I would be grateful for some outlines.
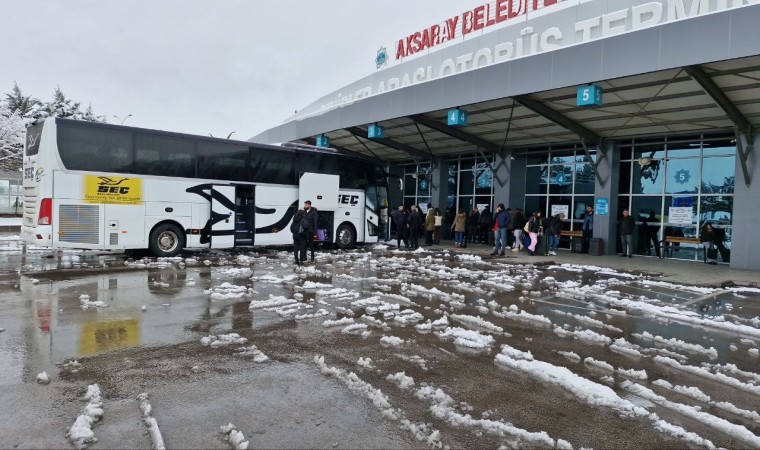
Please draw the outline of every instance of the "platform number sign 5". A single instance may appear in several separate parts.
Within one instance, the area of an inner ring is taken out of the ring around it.
[[[603,104],[603,90],[601,87],[594,85],[586,85],[578,88],[577,95],[577,106],[582,107],[601,107]]]

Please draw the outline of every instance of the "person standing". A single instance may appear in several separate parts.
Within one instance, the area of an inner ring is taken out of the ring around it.
[[[583,252],[586,253],[589,251],[589,241],[593,236],[594,214],[594,210],[592,206],[588,206],[586,210],[582,227],[583,248]]]
[[[547,218],[544,224],[545,230],[549,243],[549,255],[556,256],[556,252],[560,239],[562,227],[562,222],[565,216],[564,213],[560,213]]]
[[[504,257],[507,247],[507,229],[512,221],[504,207],[505,204],[501,203],[497,206],[494,227],[493,225],[495,239],[494,240],[494,247],[491,255],[494,256],[498,254]]]
[[[542,230],[543,226],[543,222],[541,218],[542,214],[540,210],[535,210],[532,216],[529,220],[527,224],[528,231],[530,238],[530,244],[528,248],[528,251],[531,256],[535,256],[535,252],[538,241],[538,235]]]
[[[660,229],[659,222],[654,211],[650,211],[649,216],[642,220],[642,226],[645,238],[644,247],[647,254],[649,254],[649,246],[650,242],[653,244],[655,252],[655,256],[662,258],[663,256],[660,251],[659,230]]]
[[[313,262],[315,258],[314,240],[314,236],[317,230],[318,224],[318,213],[316,209],[312,207],[311,200],[304,201],[304,214],[302,219],[305,241],[300,258],[301,262],[306,261],[306,244],[308,244],[311,255],[311,261]]]
[[[451,240],[452,236],[451,230],[456,216],[455,211],[453,207],[448,207],[444,213],[443,218],[443,240]]]
[[[713,265],[717,265],[717,248],[715,247],[716,237],[715,229],[713,227],[711,223],[706,223],[701,230],[700,235],[700,243],[704,246],[705,256],[705,263]]]
[[[522,209],[516,207],[514,214],[512,222],[513,232],[515,240],[513,244],[512,251],[521,251],[524,247],[522,241],[522,237],[526,221],[524,214]]]
[[[632,253],[633,233],[635,225],[635,222],[628,209],[624,209],[622,212],[622,216],[618,223],[618,231],[621,239],[623,252],[620,257],[625,257],[632,258]]]
[[[435,211],[430,204],[428,208],[425,218],[425,236],[426,238],[425,243],[428,247],[433,244],[433,238],[436,226],[435,225]]]
[[[296,265],[301,265],[300,255],[303,254],[305,258],[305,245],[306,241],[303,232],[302,220],[304,215],[304,210],[298,210],[295,215],[292,223],[290,229],[292,233],[294,245],[294,257]]]
[[[486,205],[483,211],[480,215],[478,224],[480,239],[483,244],[488,245],[489,241],[489,235],[493,229],[494,223],[494,218],[489,205]]]
[[[460,210],[456,216],[453,224],[451,229],[454,233],[455,239],[455,248],[461,248],[464,244],[464,234],[466,230],[467,222],[467,216],[464,210]]]
[[[439,208],[435,208],[435,223],[434,242],[436,245],[440,245],[441,235],[441,230],[443,222],[443,217],[440,212]]]
[[[404,210],[404,204],[399,205],[398,209],[391,213],[391,217],[396,229],[397,248],[400,249],[402,240],[404,243],[405,247],[408,245],[406,236],[407,226],[407,216]]]
[[[419,246],[419,239],[420,231],[422,227],[422,217],[419,211],[417,206],[412,206],[411,211],[409,215],[407,224],[409,239],[409,245],[412,250],[416,250]]]
[[[468,218],[468,241],[472,243],[476,243],[480,240],[479,223],[480,216],[480,212],[477,208],[473,208]]]

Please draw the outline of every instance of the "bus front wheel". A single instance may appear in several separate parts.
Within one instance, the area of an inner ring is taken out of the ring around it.
[[[336,245],[342,249],[351,247],[355,245],[356,241],[356,234],[353,227],[348,224],[343,224],[338,227],[336,234]]]
[[[175,256],[185,247],[185,237],[184,232],[174,224],[166,223],[157,226],[151,231],[149,246],[150,252],[157,257],[170,257]]]

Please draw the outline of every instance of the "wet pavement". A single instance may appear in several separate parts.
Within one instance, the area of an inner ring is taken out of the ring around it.
[[[456,252],[438,247],[419,252],[396,251],[385,246],[319,253],[316,262],[295,268],[288,252],[276,249],[253,252],[191,252],[174,259],[130,258],[118,253],[22,251],[12,237],[0,239],[0,387],[0,448],[71,448],[66,433],[83,410],[88,386],[97,383],[103,394],[103,418],[91,427],[97,440],[89,448],[152,448],[151,437],[142,419],[138,395],[146,392],[167,448],[232,448],[219,427],[232,422],[254,448],[401,448],[422,447],[639,448],[760,447],[760,292],[757,288],[702,287],[662,271],[605,267],[569,257],[530,259],[521,255],[491,259],[484,248]],[[45,370],[52,383],[39,385],[34,379]]]

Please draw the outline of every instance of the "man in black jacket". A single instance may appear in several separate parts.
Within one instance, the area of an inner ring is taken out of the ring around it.
[[[318,225],[318,214],[316,208],[313,208],[310,200],[304,201],[304,213],[302,221],[305,236],[304,237],[311,253],[311,261],[314,261],[314,234],[316,233]],[[301,261],[305,261],[306,259],[305,245],[303,245],[304,250],[301,254]]]
[[[418,240],[422,226],[422,217],[419,211],[417,206],[412,206],[411,213],[409,214],[407,226],[409,235],[409,244],[412,249],[415,250],[418,248],[419,244]]]
[[[621,239],[623,252],[620,257],[626,257],[632,258],[632,238],[635,222],[632,216],[630,216],[628,208],[622,211],[622,216],[618,223],[618,231]]]
[[[408,222],[408,218],[404,210],[404,205],[399,205],[398,209],[391,213],[391,218],[395,226],[397,242],[397,246],[400,250],[402,239],[404,242],[405,246],[408,245],[406,235]]]
[[[480,237],[481,243],[488,245],[489,243],[489,234],[492,232],[494,219],[489,205],[486,205],[483,211],[480,215],[478,219],[478,226]]]

